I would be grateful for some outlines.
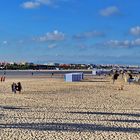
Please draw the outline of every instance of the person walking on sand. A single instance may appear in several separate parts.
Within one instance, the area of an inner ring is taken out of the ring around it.
[[[16,83],[13,82],[11,86],[12,92],[15,93],[16,93],[16,87],[17,87]]]
[[[22,87],[20,82],[18,82],[16,88],[16,90],[20,93],[21,93]]]

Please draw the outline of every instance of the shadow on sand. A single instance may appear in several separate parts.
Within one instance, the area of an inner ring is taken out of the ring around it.
[[[14,110],[15,110],[28,109],[28,108],[17,107],[11,106],[0,106],[1,109]]]
[[[70,131],[81,132],[88,131],[92,132],[99,131],[103,131],[107,132],[109,131],[116,132],[133,133],[138,133],[140,132],[140,128],[135,128],[131,127],[127,128],[123,127],[113,127],[100,125],[90,124],[86,124],[70,123],[18,123],[16,124],[0,124],[0,129],[4,128],[21,129],[37,130],[40,131],[63,131],[72,132]]]
[[[128,119],[130,120],[105,120],[108,121],[118,122],[131,123],[140,123],[140,120],[134,120],[130,119],[132,120]]]
[[[100,115],[117,115],[124,116],[128,116],[131,117],[129,116],[136,117],[140,117],[140,116],[139,112],[138,114],[128,113],[118,113],[104,112],[68,112],[66,113],[77,114],[85,114],[89,115],[87,114]]]
[[[91,80],[84,80],[80,82],[104,82],[102,83],[106,82],[107,83],[111,81],[99,80],[100,81],[96,80],[97,81],[93,80],[95,81]]]

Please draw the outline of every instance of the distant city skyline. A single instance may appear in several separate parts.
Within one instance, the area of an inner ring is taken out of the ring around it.
[[[15,0],[11,1],[7,0],[1,0],[0,10],[1,8],[0,17],[0,61],[15,62],[25,61],[29,62],[40,63],[52,62],[63,63],[70,63],[113,64],[129,64],[140,65],[140,19],[139,15],[140,9],[140,0],[134,0],[130,2],[129,0],[116,0],[118,1],[110,0]]]

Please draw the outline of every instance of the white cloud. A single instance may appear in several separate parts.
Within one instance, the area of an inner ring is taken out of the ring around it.
[[[26,1],[28,2],[24,2],[22,5],[23,8],[28,9],[34,9],[40,7],[41,5],[39,2],[35,1]]]
[[[7,45],[8,44],[8,40],[7,42],[6,40],[2,42],[3,45]]]
[[[105,34],[102,32],[96,31],[92,31],[90,32],[86,32],[74,35],[73,38],[76,39],[87,39],[97,37],[103,37]]]
[[[57,45],[55,44],[49,44],[48,47],[49,48],[51,49],[57,47]]]
[[[38,8],[44,5],[51,6],[55,6],[56,7],[57,6],[56,3],[61,2],[67,2],[67,0],[29,0],[21,4],[22,7],[26,9],[33,9]]]
[[[49,32],[42,36],[37,38],[38,39],[34,39],[40,41],[41,42],[54,41],[61,41],[65,40],[65,34],[56,30],[52,31],[54,32]]]
[[[100,12],[99,12],[101,16],[107,17],[117,15],[120,13],[119,9],[115,6],[112,6],[108,7],[104,9],[100,10]]]
[[[55,1],[53,0],[35,0],[38,2],[42,4],[50,5]]]
[[[140,38],[133,40],[126,40],[122,41],[116,40],[111,40],[104,43],[103,44],[104,46],[113,47],[127,47],[125,48],[134,47],[138,47],[136,46],[140,47]]]
[[[137,27],[133,27],[130,29],[130,33],[135,36],[139,36],[140,34],[140,26],[135,26]]]
[[[136,39],[135,40],[131,42],[132,46],[140,46],[140,38]]]
[[[104,43],[105,46],[114,47],[129,47],[131,44],[132,43],[128,40],[123,41],[115,40],[110,40]]]
[[[18,41],[18,43],[23,44],[24,43],[24,39],[23,41],[22,39]]]

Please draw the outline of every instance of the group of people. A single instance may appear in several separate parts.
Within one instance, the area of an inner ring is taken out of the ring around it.
[[[13,82],[11,86],[12,92],[15,93],[18,91],[20,93],[21,93],[22,87],[20,82],[16,83]]]
[[[126,77],[126,73],[122,73],[122,78],[125,78],[126,80],[125,81],[129,82],[129,84],[133,81],[134,78],[133,77],[131,73],[128,73]],[[115,81],[117,80],[120,74],[121,73],[117,72],[117,71],[114,73],[114,75],[113,75],[112,79],[113,79],[113,85]],[[127,80],[126,78],[128,78]],[[125,76],[125,77],[124,77]],[[127,77],[128,76],[128,77]]]

